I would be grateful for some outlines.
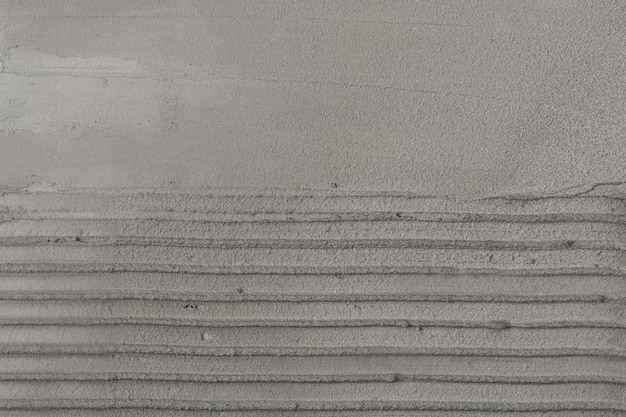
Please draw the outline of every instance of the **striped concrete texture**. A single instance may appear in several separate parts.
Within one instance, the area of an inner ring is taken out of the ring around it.
[[[626,412],[626,200],[614,195],[491,198],[469,201],[401,194],[268,190],[119,190],[45,192],[5,191],[0,198],[0,412],[1,416],[313,416],[465,416],[618,416]]]

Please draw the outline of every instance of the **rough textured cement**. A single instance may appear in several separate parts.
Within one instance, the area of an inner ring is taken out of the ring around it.
[[[626,5],[625,1],[379,0],[169,0],[0,0],[0,416],[182,417],[400,417],[612,417],[626,414]]]
[[[626,411],[626,257],[626,205],[617,188],[612,195],[518,199],[498,198],[468,201],[397,194],[285,191],[190,190],[183,192],[139,190],[50,192],[6,191],[0,198],[0,325],[0,410],[10,416],[37,415],[142,416],[146,415],[297,416],[516,416],[561,415],[585,417],[618,415]]]
[[[19,187],[180,186],[270,187],[365,190],[400,190],[426,194],[466,196],[523,193],[553,193],[569,187],[626,180],[626,12],[623,1],[501,1],[497,0],[377,1],[197,0],[141,1],[0,1],[0,184]]]

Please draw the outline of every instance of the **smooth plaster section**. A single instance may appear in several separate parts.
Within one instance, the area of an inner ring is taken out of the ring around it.
[[[297,2],[276,0],[180,1],[5,1],[0,1],[0,184],[11,187],[63,189],[78,187],[265,187],[361,190],[401,190],[424,194],[471,196],[523,193],[553,193],[573,186],[626,180],[626,13],[623,1],[341,1]]]

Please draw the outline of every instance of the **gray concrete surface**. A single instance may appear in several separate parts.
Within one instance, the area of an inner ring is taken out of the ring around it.
[[[91,416],[360,417],[422,416],[435,417],[614,417],[626,411],[626,2],[601,0],[375,0],[152,0],[0,0],[0,415],[15,417]]]
[[[0,184],[12,187],[54,188],[128,186],[165,187],[264,187],[398,191],[426,194],[468,196],[521,193],[553,193],[571,187],[626,181],[626,9],[622,1],[511,1],[489,0],[457,1],[356,1],[218,0],[127,1],[7,1],[0,1]]]
[[[626,206],[621,198],[591,195],[524,199],[500,198],[466,201],[382,193],[233,190],[184,192],[137,190],[97,191],[65,192],[5,192],[0,199],[0,414],[12,416],[113,415],[122,417],[159,416],[376,416],[503,417],[548,415],[585,417],[616,416],[626,412],[626,259]]]

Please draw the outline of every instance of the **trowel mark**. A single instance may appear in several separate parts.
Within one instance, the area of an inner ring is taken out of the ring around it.
[[[1,57],[2,73],[20,75],[46,75],[102,77],[102,78],[119,76],[130,77],[139,77],[148,75],[147,71],[135,61],[103,56],[77,57],[63,57],[31,50],[15,46],[8,49]]]

